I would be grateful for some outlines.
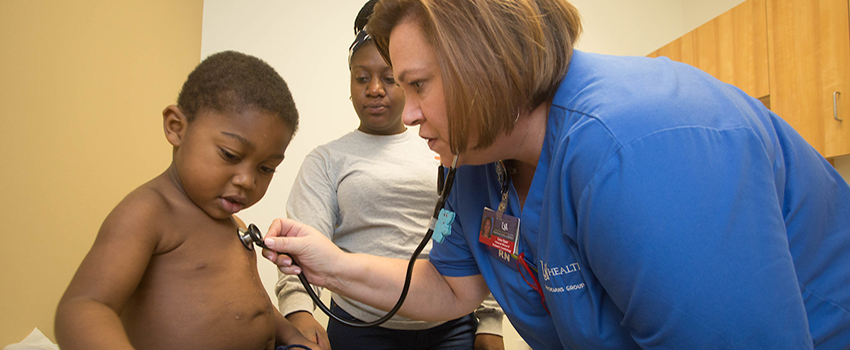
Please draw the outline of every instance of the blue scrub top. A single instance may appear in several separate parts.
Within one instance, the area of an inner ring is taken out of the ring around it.
[[[780,118],[741,91],[687,65],[664,59],[607,56],[574,51],[568,74],[559,87],[550,109],[544,145],[523,210],[511,184],[507,213],[521,218],[518,249],[542,286],[545,309],[529,275],[513,259],[495,254],[477,239],[484,207],[498,208],[500,187],[494,164],[459,167],[447,208],[458,213],[449,236],[429,253],[433,265],[445,276],[481,275],[519,333],[533,349],[729,348],[847,348],[850,336],[850,188],[833,167]]]

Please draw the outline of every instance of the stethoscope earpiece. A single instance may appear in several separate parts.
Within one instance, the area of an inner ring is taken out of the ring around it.
[[[254,249],[254,244],[258,245],[263,248],[266,248],[263,241],[260,231],[254,224],[250,224],[247,229],[237,228],[237,234],[239,239],[246,249],[253,251]]]

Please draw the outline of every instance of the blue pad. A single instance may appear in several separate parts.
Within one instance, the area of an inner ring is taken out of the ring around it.
[[[435,225],[434,232],[432,237],[436,243],[442,243],[445,237],[451,234],[451,226],[453,222],[455,217],[455,213],[442,208],[439,214],[438,219]]]

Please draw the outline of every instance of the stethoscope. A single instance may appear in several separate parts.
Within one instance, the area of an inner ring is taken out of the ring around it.
[[[436,205],[425,236],[415,250],[408,263],[404,285],[400,296],[394,307],[384,316],[374,321],[368,322],[359,322],[346,320],[332,313],[332,311],[324,305],[308,282],[303,271],[297,276],[315,304],[326,314],[331,318],[350,327],[365,328],[377,326],[393,317],[400,308],[406,297],[410,286],[413,268],[416,260],[431,238],[441,211],[451,190],[456,169],[458,157],[456,154],[443,182],[444,167],[440,166],[438,172],[438,189],[440,196]],[[247,250],[254,251],[254,243],[264,249],[268,249],[264,244],[260,231],[254,224],[250,224],[247,229],[237,228],[237,236]],[[297,265],[294,259],[293,264]]]

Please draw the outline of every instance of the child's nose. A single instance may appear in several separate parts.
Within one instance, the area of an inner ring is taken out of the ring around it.
[[[240,172],[235,175],[232,180],[233,184],[240,187],[247,189],[254,189],[256,186],[256,176],[255,176],[249,172]]]

